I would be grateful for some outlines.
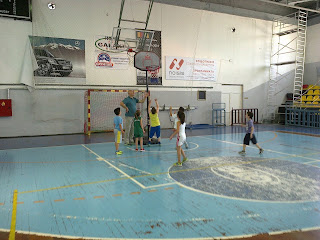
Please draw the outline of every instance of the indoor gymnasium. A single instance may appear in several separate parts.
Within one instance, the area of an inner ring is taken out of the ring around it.
[[[320,0],[72,0],[0,0],[0,240],[133,239],[171,239],[316,240],[320,238]]]

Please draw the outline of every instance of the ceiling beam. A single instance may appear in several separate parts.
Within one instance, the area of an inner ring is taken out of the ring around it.
[[[277,2],[269,0],[258,0],[260,1],[276,5],[280,6],[284,6],[289,8],[300,9],[298,10],[303,10],[311,12],[319,13],[320,15],[320,10],[318,10],[307,8],[297,6],[293,5],[289,5],[284,3]]]

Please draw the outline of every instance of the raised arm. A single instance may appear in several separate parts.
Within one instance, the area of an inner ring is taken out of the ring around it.
[[[148,108],[148,112],[150,115],[151,109],[151,99],[149,101]]]
[[[139,103],[144,103],[149,94],[147,93],[149,92],[146,92],[143,99],[140,100]]]
[[[159,112],[159,105],[157,99],[155,99],[156,106],[156,110],[158,114]]]
[[[172,118],[172,106],[170,106],[169,112],[170,110],[170,115]]]

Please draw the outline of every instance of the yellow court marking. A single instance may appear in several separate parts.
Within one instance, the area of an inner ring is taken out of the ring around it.
[[[271,139],[264,141],[263,141],[260,143],[265,143],[270,142],[276,139],[278,136],[276,132],[272,131],[273,132],[275,136]]]
[[[61,202],[65,200],[63,199],[56,199],[58,200],[54,200],[54,202]]]
[[[147,191],[149,192],[157,192],[159,190],[153,189],[151,190]]]
[[[115,197],[122,196],[122,194],[114,194],[111,196]]]
[[[268,158],[256,160],[242,162],[226,163],[196,168],[184,169],[172,171],[168,172],[169,171],[151,174],[147,174],[134,176],[124,177],[112,179],[103,180],[91,182],[90,182],[68,185],[43,189],[34,190],[26,191],[19,192],[18,194],[23,194],[30,193],[47,191],[61,189],[89,185],[101,183],[113,182],[123,180],[129,180],[137,178],[147,177],[161,175],[165,175],[169,173],[174,173],[185,172],[202,170],[210,168],[216,168],[228,166],[236,166],[249,164],[268,161],[272,160],[276,160],[289,158],[294,156],[282,156],[284,157],[272,158]],[[299,157],[302,156],[312,155],[319,154],[318,152],[314,153],[308,153],[303,155],[299,155]]]
[[[34,203],[44,203],[44,201],[42,200],[38,201],[34,201]]]
[[[9,240],[15,240],[15,235],[16,221],[17,205],[17,199],[18,191],[16,190],[14,190],[13,199],[13,205],[12,214],[11,225],[9,237]]]
[[[4,204],[5,203],[0,203],[0,206],[3,206]]]
[[[94,199],[104,198],[104,196],[95,196]]]
[[[129,194],[133,195],[137,195],[135,194],[139,195],[142,193],[140,192],[132,192]]]
[[[79,197],[81,198],[75,198],[72,200],[85,200],[85,198],[83,197]]]

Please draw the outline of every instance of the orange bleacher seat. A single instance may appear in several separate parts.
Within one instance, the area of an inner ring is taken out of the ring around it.
[[[308,90],[307,95],[313,95],[313,90]]]
[[[320,86],[316,85],[314,85],[313,89],[315,89],[319,90],[320,88]]]
[[[302,102],[308,101],[307,100],[307,96],[303,95],[302,98]]]
[[[313,95],[320,95],[320,90],[316,89],[315,91],[314,89]]]
[[[306,104],[312,104],[312,102],[306,102]]]
[[[312,103],[318,105],[320,103],[318,102],[314,102]]]

